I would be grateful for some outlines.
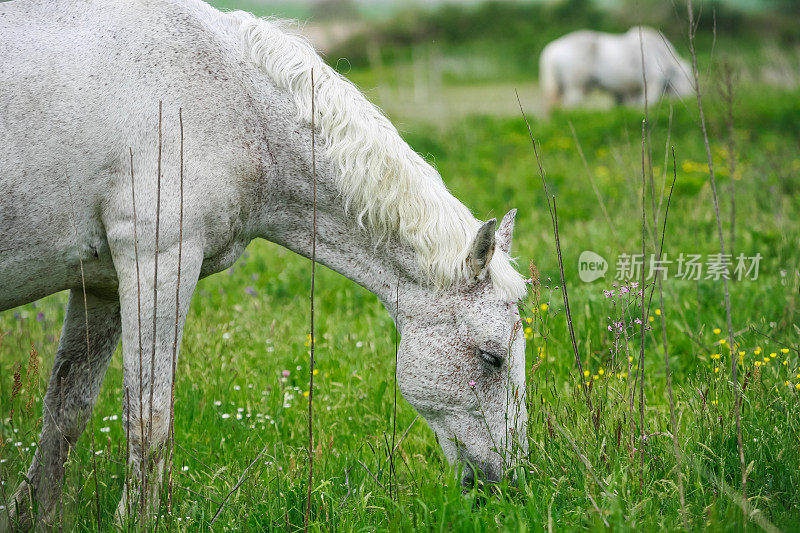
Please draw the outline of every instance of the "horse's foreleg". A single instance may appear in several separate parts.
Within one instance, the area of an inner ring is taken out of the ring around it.
[[[123,420],[129,444],[128,472],[122,498],[117,509],[117,520],[123,522],[127,519],[140,519],[146,523],[154,517],[159,505],[159,490],[168,452],[173,374],[173,353],[176,361],[185,319],[198,277],[202,260],[202,250],[184,245],[182,253],[180,280],[178,284],[178,245],[159,250],[157,283],[155,283],[155,256],[139,255],[138,276],[135,263],[115,260],[120,286],[120,298],[122,313],[124,383]],[[176,300],[176,290],[179,286],[179,296]],[[176,302],[179,312],[176,318]]]
[[[32,505],[35,500],[38,504],[38,522],[43,526],[53,525],[57,520],[55,514],[60,495],[65,463],[69,449],[74,445],[84,429],[98,393],[110,359],[119,340],[121,328],[119,302],[114,298],[102,298],[90,292],[86,294],[86,312],[82,290],[71,290],[65,321],[44,402],[42,434],[25,482],[15,492],[12,511],[19,514],[13,518],[24,530],[32,525]],[[88,314],[88,353],[87,357],[86,318]]]

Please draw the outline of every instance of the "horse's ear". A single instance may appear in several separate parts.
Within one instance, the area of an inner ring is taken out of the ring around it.
[[[503,218],[497,231],[497,245],[500,250],[506,254],[510,253],[515,220],[515,217],[517,210],[512,208]]]
[[[482,225],[479,229],[474,239],[467,259],[467,263],[474,279],[482,274],[490,262],[495,250],[495,229],[498,222],[493,218]]]

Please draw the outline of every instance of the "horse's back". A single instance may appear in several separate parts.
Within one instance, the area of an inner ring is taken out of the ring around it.
[[[106,217],[130,217],[129,148],[136,154],[137,184],[155,182],[157,156],[158,102],[163,100],[165,112],[164,159],[177,160],[177,111],[180,106],[193,130],[185,158],[196,166],[238,166],[243,143],[230,132],[252,131],[252,91],[242,90],[243,65],[224,27],[225,17],[200,1],[189,0],[87,0],[81,1],[21,0],[0,4],[0,152],[0,311],[79,284],[78,259],[83,258],[89,281],[109,290],[115,289],[116,277],[108,243]],[[218,186],[214,198],[222,202],[237,194]],[[207,203],[194,202],[195,211],[214,207],[206,192]],[[214,17],[224,20],[221,28],[214,27]],[[149,215],[149,205],[136,206]],[[153,203],[148,193],[141,201]]]

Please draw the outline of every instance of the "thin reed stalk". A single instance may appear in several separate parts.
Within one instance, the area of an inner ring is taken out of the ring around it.
[[[228,493],[220,505],[209,524],[209,528],[213,531],[212,527],[222,512],[229,499],[240,487],[246,479],[249,471],[260,459],[266,450],[268,445],[265,445],[253,461],[247,466],[234,486]]]
[[[733,67],[730,62],[726,62],[723,69],[724,87],[723,96],[726,106],[726,124],[728,137],[727,148],[727,155],[730,180],[729,184],[730,204],[730,235],[729,246],[731,257],[735,252],[736,224],[735,225],[736,215],[735,175],[736,169],[734,119],[734,96],[733,73]]]
[[[138,345],[138,357],[139,381],[138,393],[140,440],[143,445],[145,441],[143,418],[143,361],[142,356],[143,352],[142,333],[141,287],[141,281],[138,248],[138,227],[135,194],[134,167],[133,149],[129,147],[130,157],[130,169],[132,202],[134,237],[134,248],[136,272],[137,298]],[[144,474],[140,472],[140,488],[143,488]],[[128,414],[128,419],[127,432],[131,431],[130,424],[130,414]],[[128,471],[126,467],[126,486],[129,485],[128,480]],[[130,494],[129,492],[128,506],[130,506]],[[126,507],[126,513],[129,513],[130,509]],[[143,513],[139,515],[143,517]]]
[[[162,134],[162,101],[159,101],[159,125],[156,203],[155,228],[154,263],[153,294],[153,316],[152,343],[150,372],[149,407],[148,428],[146,434],[146,442],[143,448],[142,459],[147,461],[147,465],[143,470],[144,481],[142,495],[142,511],[145,512],[145,505],[148,497],[147,491],[151,458],[150,449],[152,434],[153,406],[154,390],[157,323],[158,291],[158,266],[160,219],[161,180],[162,174],[162,149],[163,143]]]
[[[695,24],[692,0],[688,0],[687,5],[689,29],[689,46],[692,63],[692,72],[694,80],[696,96],[708,167],[721,254],[725,256],[725,246],[720,215],[714,168],[709,139],[702,103],[702,97],[695,45],[696,24]],[[747,508],[747,500],[746,491],[747,475],[743,444],[740,408],[741,410],[741,398],[738,381],[737,364],[738,359],[735,348],[734,342],[729,289],[727,276],[723,276],[723,283],[729,346],[731,353],[731,374],[734,392],[734,415],[736,424],[738,452],[740,461],[742,509]]]
[[[586,400],[589,416],[593,410],[589,389],[584,377],[582,364],[575,337],[573,323],[569,305],[568,295],[565,280],[558,228],[557,213],[555,202],[555,195],[552,195],[552,203],[542,163],[538,151],[537,145],[532,133],[532,130],[523,108],[517,91],[515,90],[518,103],[522,116],[526,124],[537,164],[553,226],[560,274],[562,293],[565,307],[565,311],[574,355],[578,369],[578,374]]]
[[[309,463],[306,505],[304,521],[304,531],[308,531],[311,507],[313,474],[313,391],[315,352],[315,287],[317,222],[316,199],[315,115],[315,89],[314,72],[312,68],[311,73],[311,136],[312,158],[312,231],[311,262],[310,315],[310,359],[309,382],[308,423],[308,457]]]
[[[60,491],[59,496],[59,533],[63,533],[63,495],[64,483],[66,476],[66,462],[65,465],[65,472],[62,474]],[[64,401],[64,377],[62,376],[60,381],[61,381],[59,389],[60,397],[60,402],[59,409],[63,409]],[[58,428],[60,434],[59,445],[59,456],[62,457],[63,453],[64,435],[62,429]]]
[[[184,134],[182,114],[182,108],[179,108],[180,145],[179,174],[180,185],[179,200],[179,230],[177,275],[175,321],[174,335],[172,351],[172,364],[170,406],[170,422],[169,433],[170,443],[168,485],[168,511],[171,517],[173,498],[173,473],[174,467],[173,463],[174,455],[174,412],[176,369],[180,313],[180,296],[182,249],[184,196]]]
[[[644,406],[644,352],[646,320],[645,307],[645,271],[644,260],[646,252],[646,234],[647,230],[646,215],[646,179],[645,166],[646,136],[646,119],[642,123],[642,167],[642,258],[641,281],[640,352],[638,368],[639,382],[639,404],[640,426],[640,441],[639,445],[640,449],[640,493],[643,493],[644,483],[644,447],[645,443]]]
[[[399,326],[397,322],[399,318],[399,308],[400,276],[398,275],[396,291],[395,328],[394,341],[395,353],[394,376],[393,399],[393,416],[392,439],[391,450],[389,455],[390,465],[390,471],[395,483],[395,497],[397,497],[396,474],[394,459],[395,442],[396,438],[397,406],[397,373],[399,350]],[[392,485],[390,482],[390,489]]]
[[[620,242],[614,225],[611,220],[604,201],[595,180],[594,175],[587,161],[573,124],[570,119],[568,123],[579,155],[589,178],[593,191],[611,232],[615,242],[619,246]]]
[[[90,347],[89,329],[88,306],[84,268],[79,247],[79,238],[75,212],[74,209],[74,200],[71,191],[71,187],[69,183],[69,176],[65,175],[70,201],[72,221],[75,237],[75,241],[80,268],[85,320],[85,335],[87,352],[86,356],[92,366],[92,361]],[[102,531],[101,517],[100,512],[99,486],[97,476],[96,448],[95,443],[93,419],[96,398],[91,398],[89,414],[93,475],[95,486],[95,494],[96,516],[98,531]],[[93,375],[93,370],[90,365],[90,375]]]
[[[671,432],[678,473],[678,486],[683,526],[686,531],[690,530],[686,506],[682,473],[682,463],[678,435],[678,428],[675,410],[675,405],[672,386],[666,326],[666,310],[664,305],[663,288],[663,281],[658,271],[655,275],[655,281],[658,285],[661,314],[661,328],[668,398],[670,408]],[[673,146],[672,150],[673,168],[673,178],[666,204],[660,246],[657,252],[657,259],[660,264],[663,252],[667,221],[671,199],[677,177],[676,161]]]

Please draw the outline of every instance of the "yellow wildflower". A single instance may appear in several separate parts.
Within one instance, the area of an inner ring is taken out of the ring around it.
[[[604,376],[604,369],[600,368],[602,369],[599,369],[598,374],[602,376],[603,374]]]
[[[540,305],[540,308],[543,313],[544,312],[548,310],[548,304],[544,303]]]
[[[715,367],[714,372],[717,373],[719,372],[719,367]]]
[[[713,333],[717,335],[721,333],[721,329],[719,328],[714,328],[713,331]]]
[[[758,347],[754,350],[754,354],[758,356],[761,352],[762,351],[760,347]]]
[[[319,371],[319,370],[315,368],[313,371],[313,375],[316,375],[314,376],[318,375]]]
[[[789,353],[790,350],[787,348],[781,348],[780,351],[781,353],[785,354]]]
[[[590,373],[590,371],[585,369],[583,373],[585,377],[589,377]]]
[[[661,316],[661,309],[655,309],[655,315],[657,316]]]

